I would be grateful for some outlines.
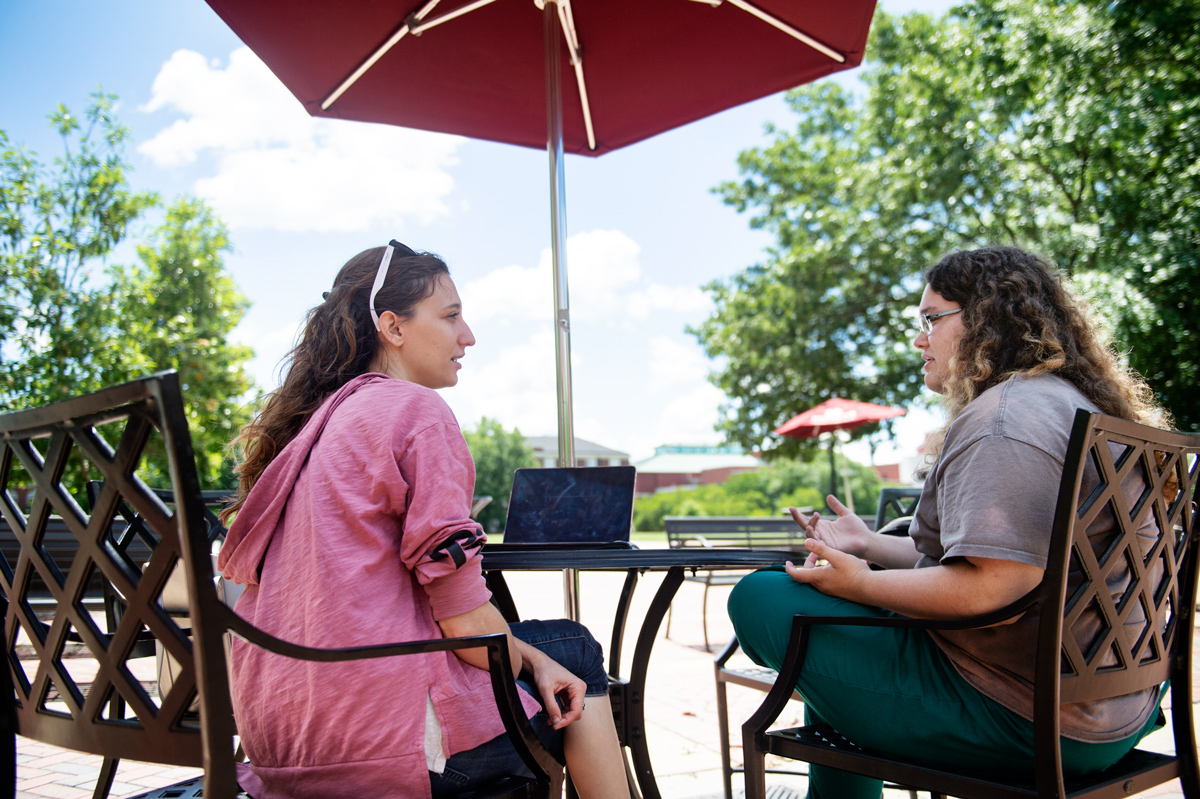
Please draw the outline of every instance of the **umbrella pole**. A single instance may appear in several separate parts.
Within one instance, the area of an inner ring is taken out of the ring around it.
[[[544,46],[546,70],[546,104],[547,110],[552,260],[552,273],[554,288],[556,372],[557,376],[558,456],[559,467],[575,467],[571,377],[569,304],[566,262],[566,232],[561,70],[560,50],[562,35],[557,3],[552,0],[544,3]],[[580,617],[579,602],[579,575],[576,569],[564,570],[564,611],[567,618],[578,621]]]
[[[829,451],[830,475],[830,495],[837,495],[837,480],[836,457],[835,451],[836,443],[836,432],[831,431],[831,441]]]

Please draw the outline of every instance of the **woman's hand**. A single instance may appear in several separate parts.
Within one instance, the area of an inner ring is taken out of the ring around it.
[[[814,539],[838,551],[860,558],[864,557],[873,534],[862,520],[848,509],[832,494],[827,497],[828,506],[838,515],[834,520],[822,519],[819,513],[814,513],[807,517],[795,508],[789,508],[792,517],[805,531],[806,537],[810,540]],[[811,566],[815,564],[818,556],[810,550],[804,565]]]
[[[785,564],[785,571],[797,582],[811,585],[826,595],[848,598],[861,593],[861,582],[865,574],[870,574],[870,568],[865,561],[830,546],[811,536],[804,544],[810,552],[803,567],[797,567],[790,561]],[[819,559],[825,561],[825,565],[815,565]]]
[[[582,717],[586,687],[584,682],[551,658],[535,648],[523,642],[517,641],[528,673],[532,676],[546,710],[553,729],[561,729],[578,720]],[[559,703],[561,697],[565,710]]]

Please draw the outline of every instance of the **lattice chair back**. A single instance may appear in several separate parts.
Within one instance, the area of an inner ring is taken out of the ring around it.
[[[6,600],[5,649],[15,692],[15,719],[19,734],[58,746],[105,756],[205,768],[212,796],[235,796],[234,729],[222,639],[226,609],[217,596],[211,567],[209,532],[177,375],[164,373],[46,407],[0,415],[0,512],[17,547],[5,546],[0,573]],[[152,695],[131,672],[128,662],[149,632],[181,667],[165,696]],[[162,608],[162,590],[187,551],[187,587],[199,612],[192,615],[190,634]],[[120,600],[124,610],[113,628],[84,606],[99,583]],[[128,523],[120,515],[132,509],[141,525],[136,536],[121,535]],[[146,482],[169,480],[169,504]],[[91,502],[83,500],[86,483],[102,481]],[[52,520],[58,520],[55,546],[48,546]],[[200,717],[188,710],[198,696]]]
[[[1061,485],[1044,588],[1053,588],[1055,595],[1043,597],[1042,608],[1062,607],[1062,614],[1046,612],[1040,625],[1035,684],[1035,750],[1057,752],[1059,705],[1118,696],[1172,682],[1172,704],[1190,709],[1192,625],[1196,599],[1196,494],[1200,463],[1200,437],[1163,431],[1117,418],[1079,410],[1063,474],[1075,476]],[[1081,489],[1085,471],[1098,477],[1098,486],[1085,497]],[[1111,533],[1099,538],[1089,537],[1088,529],[1111,527]],[[1185,730],[1193,730],[1189,712]],[[1039,762],[1039,768],[1051,768],[1053,763]]]

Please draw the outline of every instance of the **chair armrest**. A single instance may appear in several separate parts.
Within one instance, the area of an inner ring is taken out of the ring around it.
[[[485,647],[488,652],[489,672],[498,710],[505,728],[521,758],[540,784],[549,784],[549,777],[532,753],[543,748],[523,710],[510,660],[507,634],[503,633],[345,648],[318,648],[294,644],[271,635],[250,624],[225,607],[225,628],[252,644],[268,651],[301,660],[324,662],[361,660],[402,655]]]
[[[718,671],[724,669],[727,662],[739,649],[739,642],[736,636],[733,636],[723,650],[719,653],[715,659],[715,665]]]
[[[766,732],[775,721],[792,696],[802,671],[807,648],[810,627],[817,624],[904,628],[958,630],[988,627],[1018,616],[1037,603],[1041,597],[1040,586],[1010,604],[989,613],[962,619],[917,619],[901,616],[877,617],[840,617],[794,615],[786,656],[775,681],[759,707],[743,725],[743,736],[751,735],[760,745],[765,743]],[[737,642],[735,637],[726,651],[730,656]]]

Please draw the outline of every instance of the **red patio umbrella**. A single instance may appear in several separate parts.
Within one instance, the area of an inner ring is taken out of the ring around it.
[[[876,0],[471,0],[206,0],[313,115],[399,125],[533,147],[547,146],[550,154],[552,261],[554,273],[560,462],[574,466],[565,244],[564,181],[561,166],[563,152],[597,156],[720,111],[860,64]],[[563,90],[560,74],[565,70],[573,86]]]
[[[555,318],[559,463],[575,466],[566,253],[564,151],[597,156],[720,111],[860,64],[877,0],[476,0],[206,0],[313,115],[413,127],[549,150],[551,241]],[[567,616],[578,619],[577,585],[567,585]],[[574,90],[562,89],[562,71],[573,76]]]
[[[832,398],[794,417],[773,431],[780,435],[797,438],[815,438],[824,433],[833,433],[840,430],[853,430],[886,419],[905,415],[906,411],[899,408],[839,398]],[[831,480],[830,494],[836,493],[835,437],[831,436],[830,454]],[[848,497],[848,505],[853,511],[853,499]]]
[[[832,398],[794,417],[774,431],[776,434],[797,438],[816,437],[823,433],[839,430],[851,430],[886,419],[905,415],[906,411],[899,408],[839,398]]]
[[[326,0],[208,0],[209,4],[313,115],[400,125],[538,148],[547,144],[544,6],[557,23],[553,50],[572,87],[561,91],[564,152],[600,155],[733,106],[805,83],[861,63],[875,0],[574,0],[421,0],[333,2]]]

